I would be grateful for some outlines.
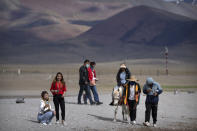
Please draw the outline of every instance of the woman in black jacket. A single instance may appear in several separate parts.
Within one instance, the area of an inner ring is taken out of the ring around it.
[[[120,67],[120,68],[117,74],[116,78],[117,82],[117,86],[123,86],[125,88],[127,85],[128,87],[128,80],[126,79],[129,79],[131,75],[130,71],[129,70],[126,66],[125,64],[121,64]],[[112,102],[108,105],[113,105],[114,100],[113,99],[113,95],[112,98]]]
[[[126,66],[125,64],[121,64],[121,65],[116,77],[118,87],[119,86],[123,86],[128,82],[127,79],[129,79],[131,75],[130,71],[129,70]]]

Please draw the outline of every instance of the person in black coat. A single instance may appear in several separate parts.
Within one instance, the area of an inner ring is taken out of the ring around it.
[[[119,86],[123,86],[128,82],[127,79],[130,79],[131,74],[129,70],[126,66],[125,64],[121,64],[120,67],[119,71],[118,72],[116,78],[118,87]]]
[[[90,82],[88,76],[88,69],[90,62],[89,60],[85,60],[83,65],[80,67],[79,72],[79,82],[80,88],[78,96],[78,104],[81,104],[81,97],[83,93],[84,89],[86,94],[86,95],[89,100],[91,105],[94,104],[92,100],[92,98],[90,92],[90,88],[89,86]]]

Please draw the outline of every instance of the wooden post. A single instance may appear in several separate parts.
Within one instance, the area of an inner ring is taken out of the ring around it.
[[[20,74],[21,76],[21,69],[19,68],[17,73],[19,77]]]
[[[168,49],[169,48],[165,47],[165,53],[166,65],[166,75],[168,75]]]

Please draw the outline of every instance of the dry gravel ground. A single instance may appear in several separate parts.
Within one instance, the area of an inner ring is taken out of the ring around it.
[[[64,127],[55,124],[55,118],[52,122],[52,125],[44,126],[36,122],[36,118],[40,99],[38,98],[26,98],[24,104],[16,104],[15,101],[16,99],[12,98],[0,99],[0,131],[34,131],[45,130],[49,131],[74,130],[120,130],[147,131],[154,131],[159,130],[163,131],[174,130],[192,130],[197,131],[197,102],[196,104],[197,97],[197,93],[180,92],[174,96],[173,92],[165,92],[160,96],[160,100],[158,114],[158,119],[157,128],[149,127],[145,127],[141,124],[144,122],[145,104],[144,106],[145,99],[145,95],[141,95],[141,99],[140,104],[137,111],[137,125],[133,126],[122,121],[121,108],[120,108],[117,116],[118,122],[113,122],[114,107],[108,105],[111,100],[111,94],[100,94],[100,98],[105,104],[97,106],[95,105],[92,106],[88,105],[80,105],[76,104],[77,100],[77,96],[65,97],[66,115],[66,121],[68,125]],[[52,100],[51,102],[52,106],[54,107]]]

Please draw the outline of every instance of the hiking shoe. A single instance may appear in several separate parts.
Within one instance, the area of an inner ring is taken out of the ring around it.
[[[94,105],[95,103],[96,102],[92,102],[91,104],[90,102],[90,105]]]
[[[96,105],[100,105],[104,103],[102,102],[96,102]]]
[[[146,126],[150,126],[150,124],[151,123],[147,122],[142,123]]]

